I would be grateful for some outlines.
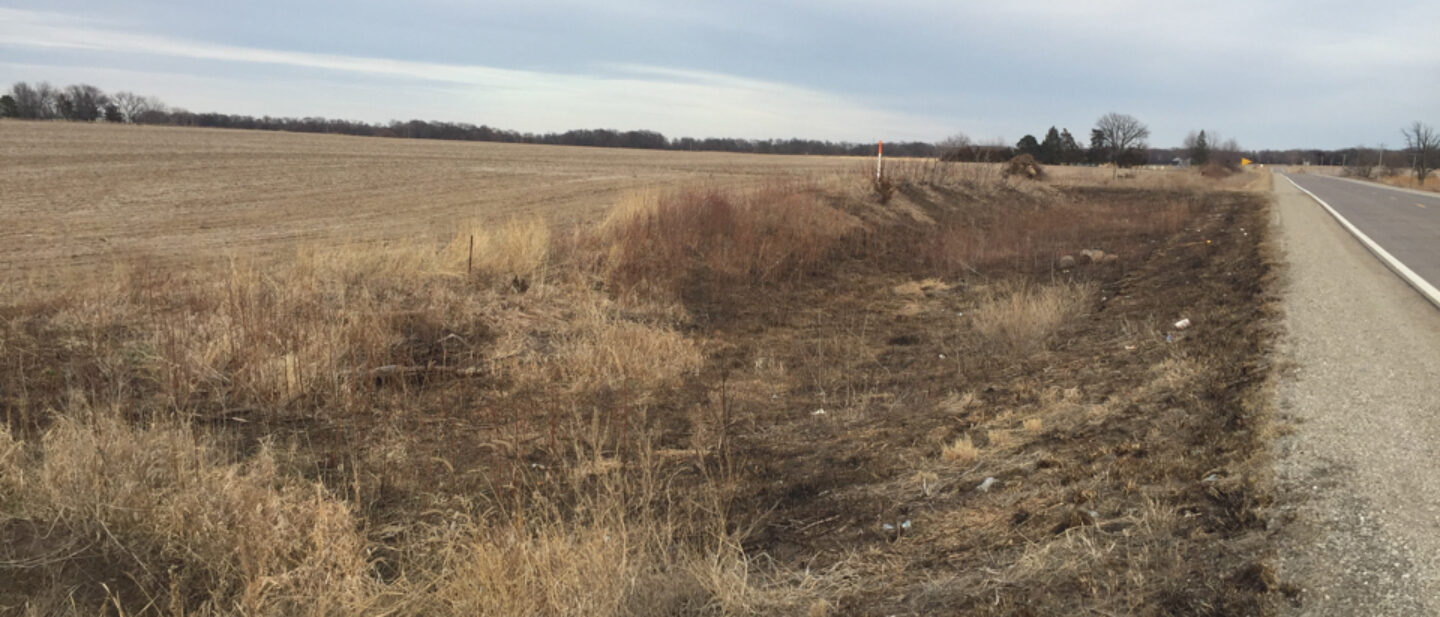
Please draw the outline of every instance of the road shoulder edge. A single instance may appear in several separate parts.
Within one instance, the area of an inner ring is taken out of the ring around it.
[[[1318,203],[1351,234],[1355,237],[1373,254],[1395,273],[1436,307],[1440,309],[1440,289],[1426,281],[1355,226],[1330,205],[1312,192],[1301,186],[1287,174],[1283,174],[1286,180]]]

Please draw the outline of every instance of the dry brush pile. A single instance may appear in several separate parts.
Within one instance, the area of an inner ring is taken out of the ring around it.
[[[448,245],[303,251],[287,266],[190,273],[121,265],[103,286],[13,294],[0,314],[0,614],[422,615],[859,614],[883,608],[923,612],[951,606],[1016,610],[1013,599],[1042,580],[1047,558],[1082,559],[1087,543],[1108,541],[1085,507],[1053,514],[1034,491],[997,491],[997,500],[1025,502],[1035,521],[1072,522],[1043,541],[1010,534],[1006,550],[992,534],[952,553],[997,574],[964,594],[944,586],[978,584],[882,528],[897,505],[935,498],[935,530],[1001,506],[973,503],[957,488],[977,473],[999,474],[1008,488],[1022,486],[1014,470],[1046,460],[1085,479],[1068,500],[1125,499],[1070,445],[1035,451],[1063,431],[1095,434],[1095,448],[1147,426],[1127,408],[1071,389],[1034,386],[1035,395],[999,396],[996,384],[1035,383],[1059,361],[1059,380],[1076,379],[1071,347],[1135,340],[1161,368],[1146,368],[1128,404],[1217,394],[1200,359],[1154,346],[1160,327],[1140,308],[1116,322],[1100,314],[1129,287],[1144,288],[1156,255],[1188,255],[1182,234],[1238,197],[1191,191],[1136,193],[1073,190],[938,178],[932,165],[896,178],[896,199],[881,206],[855,178],[768,185],[744,192],[704,189],[635,196],[595,227],[558,234],[539,219],[463,230]],[[1083,567],[1054,561],[1052,605],[1109,609],[1163,597],[1178,607],[1230,596],[1154,580],[1142,559],[1138,568],[1087,580]],[[1131,493],[1148,552],[1192,550],[1164,536],[1186,528],[1179,509],[1198,497],[1155,478]],[[1058,257],[1097,244],[1120,256],[1120,263],[1061,271]],[[1224,455],[1240,479],[1249,448]],[[835,460],[845,450],[884,452],[871,459]],[[1247,539],[1236,563],[1258,564],[1249,534]],[[817,507],[849,509],[835,516],[807,518]],[[1224,484],[1228,497],[1262,492]],[[1223,456],[1195,451],[1205,465]]]

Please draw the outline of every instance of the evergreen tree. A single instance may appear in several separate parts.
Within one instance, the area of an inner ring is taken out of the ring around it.
[[[1043,164],[1052,165],[1059,164],[1062,150],[1062,141],[1059,133],[1053,125],[1048,130],[1044,139],[1039,146],[1039,154],[1036,158]]]
[[[1191,159],[1191,163],[1198,166],[1206,164],[1209,160],[1210,156],[1210,150],[1205,131],[1201,130],[1191,146],[1189,150],[1189,155]]]
[[[1018,141],[1016,146],[1017,154],[1028,154],[1038,159],[1041,157],[1041,146],[1037,139],[1032,135],[1027,134]]]
[[[1093,129],[1087,154],[1088,161],[1096,164],[1105,163],[1108,159],[1108,154],[1106,146],[1106,139],[1104,134],[1099,128]]]
[[[1066,129],[1062,129],[1060,134],[1061,148],[1060,162],[1064,164],[1073,165],[1083,162],[1085,158],[1085,154],[1084,150],[1076,141],[1071,133]]]
[[[11,118],[19,116],[19,109],[14,97],[9,94],[0,96],[0,117],[6,117]]]

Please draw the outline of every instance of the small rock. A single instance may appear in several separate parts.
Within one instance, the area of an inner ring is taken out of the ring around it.
[[[1114,254],[1105,254],[1102,259],[1102,263],[1113,263],[1118,261],[1118,255]]]
[[[826,415],[826,412],[827,413],[825,409],[821,408],[814,411],[812,413],[813,416],[817,416]]]
[[[1062,269],[1068,269],[1073,268],[1076,264],[1076,258],[1070,255],[1064,255],[1059,259],[1058,266]]]
[[[1085,261],[1087,263],[1098,263],[1105,257],[1105,253],[1103,250],[1095,249],[1086,249],[1079,252],[1081,256]]]

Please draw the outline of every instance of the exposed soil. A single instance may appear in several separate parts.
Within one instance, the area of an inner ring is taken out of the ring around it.
[[[1277,589],[1266,544],[1267,479],[1253,461],[1265,436],[1267,414],[1257,394],[1266,382],[1272,322],[1264,200],[1250,194],[1215,193],[1182,232],[1168,237],[1128,238],[1133,249],[1119,262],[1059,271],[1000,271],[955,278],[914,295],[897,295],[896,286],[932,273],[875,259],[851,261],[804,284],[707,302],[694,308],[712,348],[712,404],[727,404],[743,489],[733,511],[739,524],[754,525],[747,551],[779,572],[814,572],[846,580],[831,606],[842,614],[1053,614],[1086,607],[1123,614],[1254,614],[1266,612]],[[1062,326],[1048,349],[1015,358],[978,344],[966,323],[986,285],[1019,278],[1040,282],[1092,281],[1100,288],[1090,312]],[[946,463],[941,447],[968,436],[981,452],[974,461]],[[1152,193],[1095,190],[1088,199],[1155,199]],[[1171,323],[1188,318],[1193,326],[1179,331]]]

